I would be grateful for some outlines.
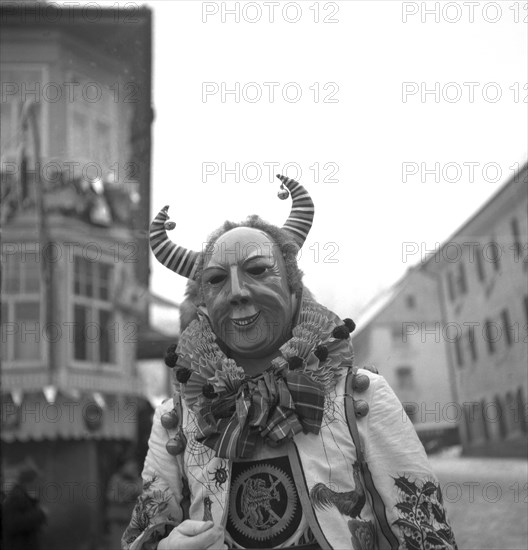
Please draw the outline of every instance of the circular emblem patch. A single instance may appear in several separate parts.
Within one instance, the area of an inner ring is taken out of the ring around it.
[[[229,510],[229,522],[234,529],[230,531],[235,541],[237,537],[236,530],[245,538],[254,541],[268,541],[275,539],[289,527],[296,514],[298,504],[295,486],[290,476],[282,469],[274,465],[261,463],[250,467],[239,474],[234,480],[231,491]]]

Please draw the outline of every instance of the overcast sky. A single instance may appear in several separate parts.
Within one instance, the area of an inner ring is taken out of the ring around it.
[[[225,9],[236,9],[236,2],[148,1],[154,11],[154,96],[155,108],[152,206],[156,210],[168,203],[177,226],[170,237],[185,246],[200,249],[206,236],[225,219],[239,220],[254,212],[279,225],[286,220],[291,202],[277,199],[278,185],[268,177],[290,163],[289,176],[298,178],[312,195],[316,206],[315,221],[300,260],[306,282],[322,303],[344,316],[354,316],[378,292],[394,283],[421,255],[401,256],[406,243],[417,242],[420,249],[430,249],[450,236],[510,175],[515,164],[525,162],[527,146],[527,29],[522,2],[478,3],[441,6],[437,14],[425,14],[422,2],[375,1],[321,2],[292,2],[284,12],[284,2],[274,8],[274,22],[270,22],[272,4],[239,2],[239,23]],[[152,290],[176,301],[181,300],[184,281],[153,260]],[[240,184],[229,170],[235,170],[240,163]],[[222,95],[222,91],[235,90],[238,82],[240,93]],[[438,183],[434,173],[435,163],[440,163]]]
[[[207,235],[226,219],[240,220],[255,212],[277,225],[285,222],[292,202],[277,199],[278,186],[269,176],[279,171],[297,179],[310,191],[316,206],[315,221],[300,258],[306,282],[321,302],[341,315],[354,317],[375,294],[394,283],[421,255],[401,256],[408,242],[425,251],[447,238],[527,159],[527,47],[526,2],[410,2],[388,1],[209,2],[160,0],[144,2],[154,10],[154,103],[152,195],[153,214],[167,203],[177,227],[170,235],[178,243],[199,250]],[[152,290],[172,300],[181,301],[185,281],[153,260]],[[439,182],[433,173],[438,162]]]

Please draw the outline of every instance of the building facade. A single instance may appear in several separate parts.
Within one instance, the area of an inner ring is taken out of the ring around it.
[[[2,343],[2,466],[8,468],[30,457],[42,472],[38,496],[48,511],[48,522],[44,534],[44,548],[70,549],[105,548],[107,482],[127,453],[132,453],[138,437],[137,420],[144,410],[143,390],[135,364],[138,333],[147,320],[145,295],[149,277],[147,235],[150,187],[150,125],[152,118],[150,90],[151,12],[146,9],[116,9],[61,7],[55,3],[0,3],[1,17],[2,129],[1,162],[2,192]]]
[[[439,445],[457,442],[458,421],[453,393],[453,381],[448,367],[446,346],[442,338],[442,308],[436,289],[436,280],[418,267],[409,269],[402,279],[375,299],[357,319],[357,328],[353,335],[355,362],[358,366],[373,364],[386,379],[402,403],[402,414],[412,421],[427,450],[435,450]]]
[[[437,279],[440,296],[445,306],[446,329],[442,338],[447,342],[448,358],[455,374],[457,398],[463,414],[460,426],[463,446],[466,453],[488,452],[494,448],[499,452],[526,456],[528,357],[527,331],[528,327],[528,195],[527,165],[524,165],[510,180],[424,263],[422,269]]]

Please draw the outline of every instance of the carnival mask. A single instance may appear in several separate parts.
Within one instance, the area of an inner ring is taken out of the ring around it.
[[[280,249],[265,232],[254,228],[240,227],[226,232],[214,243],[211,254],[206,257],[202,277],[202,291],[205,303],[205,310],[210,320],[214,332],[228,347],[231,351],[242,357],[255,358],[265,357],[277,350],[290,336],[296,301],[288,285],[286,266]]]
[[[150,245],[157,259],[169,269],[192,280],[199,280],[199,265],[203,266],[201,288],[205,302],[204,310],[211,322],[214,332],[233,352],[249,358],[264,357],[277,350],[289,336],[296,304],[296,299],[289,287],[286,266],[280,248],[267,233],[255,228],[241,227],[228,231],[216,240],[205,258],[202,252],[190,250],[171,241],[166,233],[177,225],[168,219],[168,205],[157,214],[150,227]],[[281,184],[279,199],[285,200],[291,193],[292,203],[291,212],[282,229],[298,247],[302,247],[313,222],[314,204],[307,191],[300,183],[278,174]]]

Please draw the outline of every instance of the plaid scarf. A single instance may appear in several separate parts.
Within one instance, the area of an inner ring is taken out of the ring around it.
[[[236,392],[229,393],[212,400],[204,397],[200,399],[197,417],[197,431],[196,440],[213,449],[218,457],[230,459],[241,458],[249,458],[253,455],[258,437],[262,437],[268,444],[275,446],[302,431],[318,434],[321,426],[325,399],[323,386],[302,372],[280,368],[267,370],[256,378],[245,380]]]

